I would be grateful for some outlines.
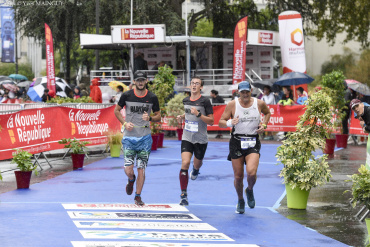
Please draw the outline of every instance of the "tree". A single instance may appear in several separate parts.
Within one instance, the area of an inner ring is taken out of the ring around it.
[[[359,60],[352,66],[347,69],[346,77],[350,79],[353,79],[368,85],[369,87],[370,85],[370,49],[368,49],[363,51],[361,55]]]
[[[367,48],[370,44],[369,35],[370,17],[369,13],[370,5],[370,1],[362,0],[355,0],[351,1],[345,0],[304,0],[300,1],[282,0],[268,0],[269,4],[268,3],[269,8],[277,14],[287,10],[294,10],[299,12],[302,16],[306,34],[315,36],[319,41],[325,37],[328,42],[333,45],[336,40],[336,34],[346,32],[347,36],[344,42],[355,40],[361,43],[362,47]]]
[[[344,50],[343,54],[341,56],[340,54],[332,55],[330,61],[327,61],[322,64],[321,69],[321,75],[330,73],[334,70],[338,70],[343,71],[344,75],[346,72],[347,68],[354,65],[355,64],[355,60],[356,54],[351,51],[350,49],[345,47],[343,50]]]

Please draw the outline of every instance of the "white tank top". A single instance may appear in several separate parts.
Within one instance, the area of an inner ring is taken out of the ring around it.
[[[235,124],[235,129],[234,134],[249,135],[257,135],[257,131],[261,118],[259,108],[258,110],[257,98],[252,97],[251,99],[253,99],[253,103],[251,107],[247,108],[245,108],[241,106],[238,99],[235,100],[235,106],[236,106],[234,118],[235,117],[239,116],[239,122],[236,126]]]

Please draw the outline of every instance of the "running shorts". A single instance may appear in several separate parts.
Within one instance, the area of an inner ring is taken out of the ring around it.
[[[230,139],[229,146],[229,154],[227,160],[231,161],[231,159],[237,159],[241,157],[245,157],[252,153],[256,153],[260,155],[261,143],[258,135],[248,136],[249,137],[256,137],[256,144],[253,148],[243,149],[241,147],[241,141],[240,137],[235,137],[237,136],[232,135]]]
[[[129,137],[127,136],[123,137],[122,142],[124,150],[124,165],[125,167],[134,165],[135,161],[135,157],[136,159],[137,168],[141,168],[145,169],[146,168],[151,150],[152,142],[152,138],[150,134],[142,137]]]
[[[184,140],[182,140],[181,147],[181,153],[184,152],[189,152],[193,154],[194,152],[194,156],[199,160],[203,160],[203,158],[204,158],[208,143],[203,144],[197,143],[192,143],[188,141]]]

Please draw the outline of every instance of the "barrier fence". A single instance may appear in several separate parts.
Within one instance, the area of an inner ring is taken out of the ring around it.
[[[10,109],[0,113],[0,160],[11,158],[15,148],[21,148],[33,154],[62,148],[64,147],[57,142],[63,138],[74,138],[91,141],[91,145],[98,145],[106,143],[106,137],[103,133],[109,130],[120,130],[120,124],[114,114],[115,104],[65,104],[58,106],[47,104],[23,104],[23,109]],[[305,110],[305,106],[287,106],[269,105],[271,117],[266,131],[282,131],[286,132],[295,131],[297,122]],[[222,128],[218,127],[219,120],[226,106],[224,105],[213,106],[214,114],[214,125],[208,127],[208,131],[229,130],[231,128]],[[352,114],[349,129],[349,134],[354,135],[368,135],[363,132],[358,120]],[[164,130],[176,130],[176,127],[172,127],[168,125],[169,118],[165,116],[162,120],[161,128]]]

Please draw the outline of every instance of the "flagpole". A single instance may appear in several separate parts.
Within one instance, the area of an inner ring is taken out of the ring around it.
[[[190,68],[191,70],[190,63],[190,43],[188,33],[188,8],[187,4],[188,0],[185,0],[185,4],[186,14],[185,18],[186,22],[185,32],[186,40],[186,85],[190,85]]]

